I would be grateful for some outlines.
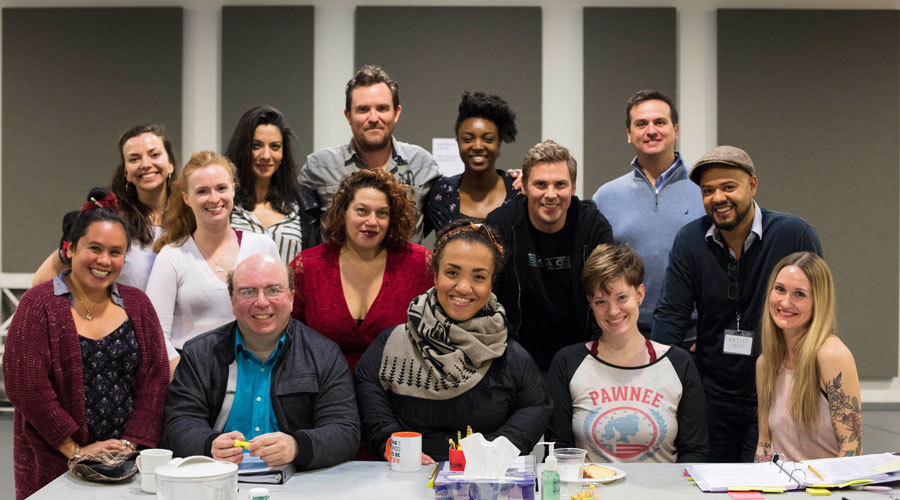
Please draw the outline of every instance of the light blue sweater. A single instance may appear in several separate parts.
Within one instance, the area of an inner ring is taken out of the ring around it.
[[[705,214],[700,188],[688,178],[688,171],[677,151],[675,162],[657,180],[658,185],[655,189],[639,166],[636,157],[632,162],[632,171],[601,186],[593,196],[592,200],[610,223],[617,243],[628,243],[642,258],[645,270],[645,298],[640,308],[638,327],[645,335],[649,335],[654,311],[663,283],[672,243],[679,229],[687,223]]]

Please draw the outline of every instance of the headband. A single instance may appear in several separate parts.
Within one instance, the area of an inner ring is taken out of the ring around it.
[[[500,256],[500,260],[503,261],[503,248],[495,238],[488,226],[482,223],[470,222],[450,230],[445,233],[439,238],[435,244],[434,255],[438,254],[441,249],[453,236],[463,232],[479,232],[485,236]]]

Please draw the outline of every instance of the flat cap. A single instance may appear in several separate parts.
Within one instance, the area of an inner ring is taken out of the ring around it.
[[[699,159],[694,166],[690,173],[690,177],[692,181],[699,185],[701,175],[705,168],[711,166],[721,166],[741,169],[746,172],[751,176],[755,176],[755,167],[752,160],[746,151],[733,146],[722,145],[714,148]]]

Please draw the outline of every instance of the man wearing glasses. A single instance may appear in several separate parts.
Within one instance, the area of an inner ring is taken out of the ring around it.
[[[759,327],[766,285],[771,271],[780,259],[796,251],[810,251],[822,255],[821,244],[813,227],[797,216],[761,209],[754,199],[758,185],[754,164],[746,151],[730,146],[718,146],[702,157],[695,165],[689,177],[700,186],[706,215],[687,224],[676,235],[671,252],[663,289],[654,316],[651,339],[668,344],[676,344],[683,341],[689,319],[695,306],[698,314],[696,349],[696,362],[706,394],[711,462],[752,462],[757,441],[757,425],[755,383],[755,361],[760,352]]]
[[[246,258],[228,277],[228,287],[236,320],[187,342],[168,395],[163,443],[178,456],[204,455],[238,464],[249,456],[262,458],[270,467],[291,463],[297,469],[313,469],[336,464],[352,458],[359,444],[359,420],[352,381],[346,361],[337,345],[291,317],[294,281],[289,270],[275,257],[260,254]]]

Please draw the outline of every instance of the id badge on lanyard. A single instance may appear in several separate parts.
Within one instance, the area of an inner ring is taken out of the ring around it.
[[[740,330],[740,315],[737,314],[736,329],[728,329],[724,330],[723,354],[728,354],[746,356],[751,356],[752,354],[754,339],[754,331]]]

